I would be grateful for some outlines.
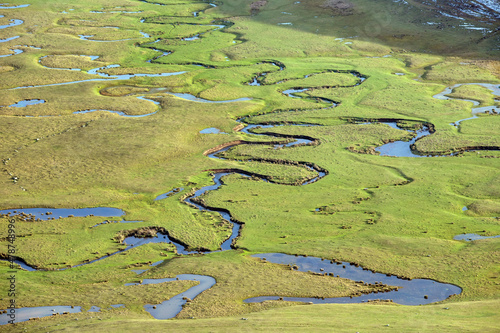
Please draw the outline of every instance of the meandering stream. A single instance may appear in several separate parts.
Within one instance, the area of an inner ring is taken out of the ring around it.
[[[392,286],[398,286],[398,289],[389,292],[381,293],[359,294],[353,297],[318,298],[271,296],[263,296],[250,298],[245,300],[246,303],[259,302],[274,300],[305,302],[311,302],[316,304],[335,303],[360,303],[372,300],[391,300],[396,303],[404,305],[422,305],[441,301],[453,295],[461,293],[461,288],[457,286],[438,282],[433,280],[425,279],[403,279],[390,274],[374,273],[361,267],[357,267],[347,262],[334,262],[314,257],[295,256],[278,253],[267,253],[252,256],[263,259],[264,257],[268,262],[285,265],[294,265],[296,270],[307,272],[308,271],[316,273],[332,275],[368,284],[375,284],[380,283]]]
[[[456,84],[452,86],[448,87],[440,93],[433,96],[434,98],[442,100],[460,100],[465,101],[472,102],[474,106],[478,106],[480,103],[475,100],[463,99],[447,96],[453,92],[453,90],[461,86],[468,85],[476,85],[481,86],[490,90],[495,96],[500,97],[500,85],[496,84],[482,83],[462,83],[460,84]],[[467,118],[456,121],[450,125],[458,126],[464,121],[473,119],[478,118],[478,114],[483,113],[500,113],[500,107],[493,105],[487,106],[472,108],[472,117]]]
[[[438,283],[434,281],[426,280],[401,281],[393,276],[386,284],[402,286],[406,292],[391,292],[384,295],[385,299],[391,299],[402,304],[421,304],[443,300],[453,293],[460,293],[460,288]],[[241,224],[233,219],[229,211],[223,209],[209,208],[198,203],[196,199],[210,191],[217,190],[222,184],[222,178],[232,173],[237,173],[248,178],[249,174],[242,171],[232,172],[215,172],[213,179],[214,184],[206,186],[198,190],[192,195],[184,199],[185,202],[200,210],[206,210],[218,213],[224,219],[233,224],[232,233],[221,245],[219,251],[225,251],[230,250],[233,243],[238,236]],[[175,246],[177,253],[184,255],[199,252],[186,250],[185,246],[173,240],[167,235],[159,233],[156,238],[144,238],[128,237],[124,240],[125,248],[103,257],[74,266],[87,265],[141,245],[153,242],[162,242],[171,243]],[[183,296],[179,295],[159,306],[146,305],[145,309],[156,318],[162,319],[174,317],[182,308],[181,301]],[[42,209],[22,210],[24,214],[36,214],[37,219],[46,219],[51,215],[42,215],[48,211],[59,216],[66,217],[71,215],[78,216],[97,215],[96,207],[88,211],[67,209],[67,211]],[[361,297],[328,299],[324,300],[283,298],[287,300],[322,302],[361,302],[368,299],[383,298],[378,295],[365,295]],[[269,133],[261,134],[254,133],[253,129],[258,127],[270,129],[283,124],[274,125],[252,124],[244,127],[241,132],[251,135],[269,135]],[[199,288],[192,288],[182,294],[188,293],[193,297],[212,286],[216,282],[210,277],[203,277],[214,283],[199,285]],[[312,144],[314,139],[295,138],[291,135],[290,138],[295,140],[280,146],[292,147],[301,144]],[[199,98],[189,94],[176,94],[176,97],[199,103],[217,102]],[[358,275],[352,275],[348,270],[340,272],[339,276],[355,280]],[[426,303],[423,297],[417,296],[413,290],[422,290],[424,284],[426,288]],[[211,158],[219,158],[219,153],[233,146],[223,148],[206,155]],[[99,216],[121,216],[124,212],[112,211],[106,215],[101,211]],[[319,171],[317,177],[304,183],[306,185],[325,176],[327,172]],[[292,98],[298,98],[292,94],[298,93],[299,88],[282,92]],[[256,298],[245,301],[252,302],[279,298],[279,296],[271,296],[266,298]],[[281,257],[286,255],[278,254],[265,254],[266,257]],[[19,214],[19,210],[0,211],[5,214],[15,212]],[[19,261],[22,267],[30,270],[34,269]],[[33,309],[36,313],[40,313],[40,307]],[[244,101],[249,99],[238,99],[230,102]],[[336,105],[332,100],[328,108]],[[405,142],[406,148],[409,149],[410,142]],[[243,122],[247,117],[243,117],[238,121]],[[319,258],[309,258],[308,260],[319,260]],[[426,287],[428,283],[436,288]],[[300,89],[300,93],[305,91],[308,89]],[[168,197],[168,192],[161,198]],[[24,309],[23,312],[29,313],[28,309]],[[418,301],[409,299],[417,297]],[[304,126],[302,123],[294,126]],[[409,285],[417,287],[408,288]],[[328,102],[322,99],[322,103]],[[221,103],[229,101],[218,101]]]
[[[399,304],[412,305],[426,304],[441,301],[454,294],[459,294],[462,289],[456,286],[426,279],[405,280],[389,274],[373,273],[346,263],[337,264],[325,262],[319,258],[309,257],[300,257],[277,253],[255,255],[254,257],[265,258],[271,263],[297,265],[299,271],[323,272],[354,280],[362,280],[367,283],[381,282],[388,285],[401,287],[398,291],[365,295],[357,297],[318,299],[280,297],[286,301],[295,301],[321,303],[357,303],[375,299],[391,299]],[[223,177],[232,174],[238,174],[245,177],[251,176],[270,182],[266,176],[258,175],[241,170],[233,170],[222,172],[214,172],[212,185],[203,187],[184,199],[184,202],[201,211],[209,211],[220,214],[222,218],[233,225],[231,235],[222,243],[218,251],[191,251],[167,234],[160,233],[154,238],[127,237],[124,241],[125,248],[100,258],[73,266],[78,267],[90,264],[116,254],[147,243],[158,242],[170,243],[174,245],[178,254],[207,253],[231,250],[233,245],[239,234],[241,223],[233,219],[230,212],[224,209],[205,206],[197,200],[208,192],[217,190],[223,183]],[[182,305],[187,301],[185,297],[193,299],[202,292],[212,287],[216,282],[214,277],[184,274],[175,278],[159,279],[143,279],[142,284],[164,283],[175,280],[195,280],[201,283],[159,305],[145,305],[145,309],[157,319],[166,319],[175,317],[182,309]],[[56,209],[38,208],[2,210],[0,214],[18,215],[27,220],[44,220],[74,216],[101,216],[109,217],[124,216],[124,212],[116,208],[97,207],[77,209]],[[317,144],[316,139],[302,136],[279,135],[271,131],[264,133],[255,133],[254,128],[271,129],[278,126],[320,126],[312,124],[244,124],[250,117],[243,117],[237,120],[244,125],[240,132],[256,136],[273,136],[291,141],[281,144],[263,142],[253,144],[266,144],[279,148],[291,148],[305,144]],[[184,74],[185,71],[172,73],[111,75],[102,71],[121,66],[114,64],[88,70],[88,74],[97,75],[103,78],[33,86],[18,87],[14,89],[63,85],[92,81],[129,80],[136,77],[158,77]],[[410,147],[417,139],[430,134],[429,128],[425,126],[417,132],[415,138],[408,142],[399,141],[381,146],[376,149],[382,156],[387,155],[399,157],[423,157],[413,153]],[[54,312],[81,312],[81,307],[60,307],[50,306],[18,309],[20,315],[16,321],[26,320],[32,317],[50,315]],[[281,92],[291,98],[302,98],[319,103],[321,108],[333,108],[338,104],[334,101],[325,98],[305,97],[298,94],[311,90],[312,88],[294,87]],[[220,101],[211,101],[188,94],[165,92],[180,98],[198,103],[233,103],[251,100],[247,97],[232,100]],[[298,165],[315,172],[316,176],[303,182],[302,186],[318,181],[327,175],[328,171],[309,163],[303,162]],[[208,158],[225,159],[219,154],[239,144],[250,144],[245,142],[224,147],[206,154]],[[248,85],[260,86],[268,73],[263,73],[249,80]],[[279,299],[280,296],[273,295],[248,299],[244,302],[256,302]],[[455,85],[434,96],[439,99],[449,99],[446,95],[460,85]],[[500,89],[497,85],[479,84],[489,89],[496,95],[500,96]],[[175,189],[157,197],[155,201],[164,199],[184,189]],[[21,260],[16,260],[21,268],[31,271],[37,270]],[[350,87],[362,84],[365,79],[359,72],[349,72],[358,78],[358,82]],[[118,113],[123,116],[129,116],[112,110],[83,110],[74,113],[102,111]],[[11,24],[0,27],[1,29],[24,23],[19,20],[11,20]],[[484,108],[474,108],[473,115],[493,108],[489,106]],[[171,53],[162,50],[152,49],[164,53],[148,61],[153,61]],[[198,39],[202,34],[184,38],[186,41]],[[5,324],[5,314],[0,314],[0,324]],[[210,31],[222,29],[225,25],[210,25],[216,28]],[[10,7],[0,6],[0,8],[21,8],[29,5]],[[387,125],[400,129],[394,121]],[[141,117],[150,116],[154,113],[129,117]],[[26,103],[22,107],[34,104],[27,101],[20,101]],[[282,70],[283,66],[270,62]],[[148,34],[143,34],[144,38],[150,38]],[[467,118],[453,123],[459,124]],[[92,36],[80,36],[87,39]],[[82,70],[80,69],[61,69],[65,70]],[[281,84],[282,80],[273,84]],[[201,12],[195,12],[195,17]],[[12,36],[9,40],[17,38]],[[158,5],[165,4],[149,3]]]

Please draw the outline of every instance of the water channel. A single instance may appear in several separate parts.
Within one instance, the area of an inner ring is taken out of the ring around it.
[[[340,269],[335,265],[331,265],[326,271],[347,279],[371,281],[375,279],[389,285],[403,287],[396,291],[382,294],[364,295],[357,297],[317,299],[311,298],[292,298],[276,296],[259,297],[245,300],[245,302],[258,302],[279,299],[294,301],[320,303],[347,303],[362,302],[374,299],[391,299],[397,303],[409,305],[425,304],[443,300],[450,296],[462,292],[459,287],[424,279],[418,279],[410,281],[403,280],[394,276],[376,273],[376,275],[362,268],[354,269]],[[184,199],[186,203],[201,211],[210,211],[218,213],[225,220],[233,224],[231,235],[221,245],[219,251],[230,251],[233,243],[238,236],[241,224],[233,219],[229,211],[205,206],[199,203],[196,199],[211,191],[217,190],[222,184],[222,177],[235,173],[248,178],[251,175],[243,171],[217,172],[213,174],[213,184],[203,187],[190,196]],[[54,214],[61,217],[76,216],[119,216],[124,215],[122,211],[109,208],[99,212],[97,207],[86,210],[55,210],[41,209],[5,210],[0,212],[4,214],[24,214],[35,215],[37,219],[47,219]],[[181,310],[185,295],[189,295],[193,297],[212,286],[211,282],[201,284],[159,305],[145,305],[145,309],[158,319],[172,318]],[[183,255],[198,253],[210,253],[210,251],[201,252],[187,250],[184,245],[159,232],[156,237],[148,238],[127,237],[124,241],[125,248],[100,258],[77,265],[73,267],[90,264],[108,257],[148,243],[169,243],[174,245],[177,253]],[[271,262],[280,264],[287,263],[299,264],[299,270],[310,270],[318,272],[326,266],[319,258],[311,258],[295,257],[277,253],[256,256],[267,258]],[[257,127],[269,129],[283,124],[274,125],[252,124],[244,127],[241,131],[251,135],[269,135],[269,133],[261,134],[252,132]],[[229,101],[211,101],[188,94],[176,94],[176,97],[199,103],[223,103]],[[280,146],[292,147],[301,144],[312,144],[314,139],[295,138],[290,136],[291,142]],[[163,200],[183,189],[174,189],[159,196],[154,200]],[[317,176],[302,185],[306,185],[318,180],[326,175],[325,171],[317,170]],[[220,158],[218,154],[232,147],[223,148],[206,155],[211,158]],[[35,269],[18,260],[21,267],[31,271]],[[295,90],[283,92],[294,98]],[[150,280],[156,283],[172,281],[171,279],[162,280]],[[215,282],[212,277],[198,277],[202,279]],[[241,102],[249,99],[238,99],[231,102]],[[408,151],[411,142],[404,142]],[[238,120],[243,123],[246,117],[242,117]],[[336,105],[332,102],[327,108]],[[40,313],[38,306],[34,311]],[[29,313],[27,308],[22,312]],[[298,124],[294,126],[304,126],[304,124]],[[148,270],[140,270],[140,274]],[[266,177],[260,179],[269,181]],[[308,89],[301,89],[302,93]],[[391,122],[391,126],[397,126]]]
[[[342,298],[326,299],[292,298],[282,297],[284,301],[293,301],[323,303],[357,303],[375,299],[390,299],[400,304],[417,305],[441,301],[454,294],[459,294],[462,290],[456,286],[426,279],[405,280],[389,274],[372,273],[360,267],[354,267],[348,263],[335,264],[325,262],[319,258],[294,256],[277,253],[253,255],[276,264],[294,264],[301,271],[323,272],[354,280],[362,280],[367,283],[381,282],[388,285],[402,287],[395,291],[381,294]],[[161,279],[144,279],[141,284],[150,284],[163,283],[175,280],[195,280],[201,283],[159,305],[145,305],[145,309],[156,319],[166,319],[175,317],[181,310],[186,298],[193,299],[202,292],[212,287],[217,282],[212,277],[206,276],[183,274],[175,278]],[[265,177],[238,170],[228,172],[215,172],[213,176],[213,184],[200,188],[182,201],[198,210],[214,212],[233,225],[231,234],[220,246],[219,251],[230,251],[240,231],[241,224],[233,219],[229,210],[203,206],[197,199],[210,191],[217,190],[223,183],[223,177],[235,173],[245,177],[253,176],[269,182]],[[97,207],[76,209],[56,209],[38,208],[2,210],[0,213],[10,216],[17,215],[25,219],[44,220],[77,216],[98,216],[109,217],[124,216],[124,212],[116,208]],[[170,243],[174,245],[177,253],[183,255],[195,253],[212,253],[208,251],[191,251],[168,235],[159,232],[157,237],[149,238],[126,237],[123,249],[100,258],[73,266],[77,267],[90,264],[116,254],[147,243],[156,242]],[[108,65],[87,71],[91,74],[106,77],[102,79],[93,79],[35,86],[40,87],[71,84],[92,81],[128,80],[135,77],[158,77],[182,74],[186,72],[151,74],[138,74],[114,75],[103,73],[103,70],[120,67],[117,65]],[[413,141],[392,143],[376,148],[381,154],[402,157],[415,157],[410,148],[411,144],[421,137],[431,134],[426,126],[415,134]],[[55,312],[81,312],[81,307],[50,306],[18,309],[19,321],[32,317],[50,315]],[[244,125],[242,132],[251,135],[272,135],[272,133],[254,133],[255,128],[271,129],[277,126],[312,126],[312,124],[277,124],[273,125],[263,124],[243,124],[249,117],[242,117],[238,121]],[[276,137],[290,139],[286,144],[260,143],[289,148],[304,144],[316,144],[315,139],[301,136],[290,136],[276,135]],[[169,93],[177,97],[198,103],[217,103],[242,102],[251,99],[246,98],[224,101],[211,101],[188,94]],[[327,175],[327,171],[307,163],[301,163],[300,167],[305,167],[317,173],[314,178],[304,181],[303,186],[319,180]],[[310,88],[296,87],[281,92],[291,98],[305,98],[297,94],[307,92]],[[323,98],[305,97],[310,100],[315,100],[328,108],[336,107],[337,102]],[[279,299],[280,296],[273,295],[244,300],[247,302],[256,302]],[[207,154],[208,158],[221,158],[220,153],[235,146],[231,145]],[[174,189],[157,197],[155,200],[164,200],[184,189]],[[263,73],[249,81],[249,85],[259,86],[267,73]],[[37,270],[20,259],[15,261],[24,269],[31,271]],[[456,85],[433,97],[444,99]],[[364,82],[365,78],[357,72],[350,72],[359,79],[354,87]],[[480,84],[491,90],[498,96],[499,86]],[[10,25],[0,26],[1,29],[23,23],[19,20],[12,20]],[[84,110],[75,113],[82,113],[99,111],[118,112],[110,110]],[[6,314],[0,314],[0,324],[5,324]],[[389,126],[400,129],[395,122],[389,122]],[[183,40],[193,40],[199,38],[200,34]],[[168,55],[170,53],[159,50],[163,54],[153,59]],[[225,25],[213,25],[217,29],[222,29]],[[22,6],[0,8],[22,8]],[[273,64],[283,70],[281,65]],[[137,272],[141,275],[145,270]],[[31,105],[28,101],[24,106]],[[482,111],[473,111],[474,114]],[[151,113],[140,117],[155,114]],[[19,89],[28,87],[11,88]]]

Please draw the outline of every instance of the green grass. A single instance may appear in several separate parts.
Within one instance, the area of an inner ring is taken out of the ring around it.
[[[458,64],[454,61],[444,62],[431,66],[429,70],[423,75],[423,78],[429,81],[434,81],[445,82],[446,84],[450,84],[466,82],[482,82],[497,81],[497,78],[488,71],[472,63],[460,63]]]
[[[478,101],[480,104],[480,106],[486,106],[495,105],[494,96],[489,89],[481,86],[473,85],[463,85],[454,89],[453,93],[446,95],[449,97],[463,99],[468,99]]]
[[[376,123],[378,119],[398,119],[407,128],[431,122],[436,132],[418,141],[415,148],[423,153],[442,153],[475,146],[499,147],[498,116],[484,115],[455,127],[449,124],[471,116],[471,103],[457,100],[440,101],[431,97],[452,84],[466,82],[499,83],[499,63],[494,54],[495,35],[480,41],[480,31],[463,29],[451,17],[436,17],[434,9],[416,2],[354,0],[351,14],[324,9],[324,1],[297,2],[288,0],[273,1],[252,14],[247,0],[226,1],[213,8],[207,2],[155,0],[164,6],[132,0],[94,0],[77,3],[33,0],[29,7],[2,11],[4,25],[12,18],[25,20],[23,25],[1,29],[1,39],[19,35],[18,39],[0,44],[0,55],[22,48],[24,53],[0,59],[0,105],[10,105],[25,99],[44,99],[46,103],[22,108],[0,107],[0,208],[41,207],[115,207],[125,210],[127,220],[143,220],[137,224],[108,223],[91,229],[105,218],[69,218],[32,223],[18,221],[17,255],[33,265],[50,269],[75,265],[125,247],[114,239],[119,233],[145,226],[165,227],[171,236],[194,248],[217,250],[230,233],[230,225],[214,213],[197,211],[180,200],[212,182],[210,169],[237,169],[266,176],[275,184],[235,175],[226,176],[222,187],[203,196],[204,203],[229,210],[234,218],[244,223],[234,251],[177,257],[171,244],[148,244],[91,264],[62,271],[19,272],[19,306],[70,304],[88,307],[124,303],[127,309],[59,316],[0,328],[4,330],[121,331],[143,328],[179,331],[279,330],[308,331],[477,331],[497,331],[499,252],[498,238],[469,242],[452,240],[454,236],[467,232],[488,236],[499,235],[500,189],[497,151],[466,152],[455,157],[397,158],[376,156],[373,149],[391,140],[408,140],[413,134]],[[348,280],[309,274],[252,259],[251,254],[265,252],[300,254],[350,261],[380,272],[453,283],[463,288],[462,294],[440,304],[417,307],[382,304],[304,306],[285,302],[243,304],[245,298],[261,295],[324,296],[350,295],[364,288]],[[147,286],[123,286],[140,279],[170,277],[185,273],[211,275],[218,283],[191,302],[174,321],[154,321],[142,305],[164,301],[194,284],[186,281]],[[255,132],[290,136],[305,135],[318,140],[316,145],[277,149],[269,145],[239,145],[225,152],[226,160],[206,158],[204,151],[237,140],[267,142],[287,139],[243,134],[235,129],[243,115],[246,123],[282,123],[287,125]],[[86,73],[91,69],[119,63],[120,67],[102,71],[109,74],[187,72],[181,75],[155,78],[139,77],[125,81],[110,80]],[[494,95],[480,86],[461,86],[449,96],[495,105]],[[249,97],[250,101],[220,104],[188,102],[165,92],[183,92],[214,101]],[[316,175],[302,163],[314,164],[329,171],[322,180],[302,187],[295,185]],[[103,111],[80,115],[72,112],[91,109],[111,110],[133,115],[155,114],[134,119]],[[0,219],[0,253],[6,254],[7,218]],[[297,98],[289,98],[280,92],[293,87],[312,88]],[[98,81],[12,90],[18,86],[43,85],[93,79]],[[182,192],[156,202],[153,198],[175,187],[183,187]],[[5,281],[0,287],[0,309],[8,304]],[[216,127],[228,134],[199,134],[200,129]],[[336,108],[329,108],[317,98],[326,98],[340,103]],[[367,79],[359,86],[351,71],[360,72]],[[80,40],[78,34],[94,35],[100,42]],[[264,73],[259,87],[245,84]],[[0,262],[0,275],[7,275],[8,265]],[[150,268],[140,277],[130,270]],[[161,54],[152,48],[173,53],[150,61]],[[149,264],[166,258],[164,264],[151,268]],[[322,126],[289,126],[293,123],[317,124]],[[432,19],[444,29],[424,23]],[[198,40],[181,40],[200,33]],[[226,24],[218,31],[210,24]],[[137,99],[141,95],[160,103]],[[94,61],[80,55],[100,56]],[[283,71],[271,63],[284,64]],[[111,13],[124,10],[141,13]],[[80,67],[82,71],[60,70]],[[144,39],[140,31],[152,36]]]
[[[494,310],[498,305],[498,301],[452,303],[445,306],[440,304],[418,308],[384,304],[355,305],[306,305],[267,310],[242,316],[234,316],[221,318],[185,320],[155,321],[141,317],[130,311],[119,309],[111,310],[97,316],[88,314],[74,314],[39,320],[7,328],[11,332],[23,332],[24,327],[41,330],[62,329],[69,332],[85,330],[87,332],[98,332],[104,330],[111,332],[140,329],[146,325],[151,330],[167,330],[173,332],[195,331],[200,332],[226,332],[243,331],[252,332],[289,330],[299,332],[317,331],[322,332],[350,332],[357,331],[384,332],[391,330],[410,332],[457,332],[493,332],[497,331],[496,321],[499,314]]]

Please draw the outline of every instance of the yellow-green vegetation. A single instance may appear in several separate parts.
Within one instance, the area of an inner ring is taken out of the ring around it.
[[[171,332],[232,332],[236,331],[259,332],[263,331],[274,332],[285,331],[304,332],[350,332],[354,331],[385,332],[390,329],[407,332],[496,332],[499,315],[495,308],[499,306],[498,301],[457,302],[451,305],[438,304],[415,308],[388,304],[380,304],[304,305],[267,310],[238,316],[191,320],[153,321],[142,318],[134,312],[124,309],[108,310],[97,317],[93,314],[73,314],[51,318],[45,318],[27,323],[23,323],[8,328],[9,332],[24,332],[25,328],[41,331],[48,330],[64,330],[70,332],[100,332],[104,330],[112,332],[143,329],[146,324],[149,330],[167,330]]]
[[[484,106],[498,107],[498,96],[480,85],[460,85],[444,101],[432,97],[457,83],[489,83],[500,86],[500,63],[498,59],[498,25],[486,14],[481,20],[461,11],[464,7],[417,1],[367,0],[245,1],[92,0],[76,2],[29,0],[30,7],[0,8],[0,56],[0,81],[0,209],[112,207],[126,211],[124,217],[70,217],[29,223],[17,217],[0,216],[0,258],[9,257],[9,223],[15,222],[15,255],[39,271],[16,270],[16,305],[22,307],[68,305],[104,308],[100,314],[84,312],[1,326],[0,331],[127,331],[131,330],[206,331],[387,331],[415,332],[498,331],[500,241],[499,237],[468,242],[452,239],[466,232],[492,237],[500,234],[500,116],[493,113],[450,125],[471,116],[472,100]],[[342,278],[309,273],[257,260],[249,255],[267,252],[307,255],[356,263],[370,270],[412,278],[426,278],[461,286],[463,292],[437,304],[413,307],[384,302],[344,305],[309,305],[280,301],[247,304],[242,301],[254,296],[339,297],[388,288],[364,285]],[[232,225],[213,210],[198,210],[184,200],[212,182],[214,170],[240,170],[223,177],[221,187],[198,198],[203,205],[227,211],[243,225],[230,251],[180,255],[172,243],[152,243],[126,249],[123,238],[137,230],[166,230],[170,238],[193,250],[217,251],[231,234]],[[179,274],[211,275],[218,282],[186,305],[173,321],[157,321],[144,308],[144,304],[158,304],[198,284],[193,281],[176,281],[150,285],[124,286],[144,279],[174,277]],[[374,149],[391,141],[410,141],[425,124],[432,133],[414,142],[413,151],[434,157],[382,157]],[[9,262],[0,260],[0,310],[8,307]],[[308,144],[277,148],[299,137],[311,140]],[[46,102],[18,108],[16,103],[38,99]],[[169,93],[189,94],[205,100],[193,101]],[[202,135],[201,130],[214,127],[224,133]],[[232,147],[213,158],[206,155],[228,145]],[[274,125],[241,131],[245,124]],[[156,196],[181,187],[165,199],[155,201]],[[289,89],[307,89],[289,97],[283,92]],[[318,176],[318,170],[325,170],[324,178],[302,186]],[[23,20],[22,24],[6,27],[13,19]],[[125,304],[125,308],[105,310],[114,304]],[[399,130],[384,123],[398,122]],[[147,270],[138,276],[132,269]],[[26,3],[16,0],[10,6]]]
[[[467,82],[490,82],[488,81],[496,82],[497,78],[486,69],[480,67],[473,63],[461,62],[457,64],[456,60],[452,62],[444,61],[438,64],[430,66],[430,69],[422,77],[429,81],[443,82],[449,84]]]
[[[479,102],[481,106],[490,106],[495,104],[495,97],[490,90],[484,87],[476,85],[463,85],[454,89],[452,93],[447,95],[449,97],[461,99],[470,99]]]
[[[179,318],[224,316],[238,314],[245,314],[251,311],[268,308],[270,304],[262,303],[255,303],[245,304],[241,301],[253,295],[274,295],[278,293],[284,296],[333,297],[354,295],[358,292],[376,289],[380,290],[384,289],[368,286],[360,286],[353,281],[320,275],[313,275],[308,273],[292,271],[290,267],[258,262],[256,259],[247,257],[233,250],[233,253],[208,255],[201,257],[173,260],[159,266],[158,270],[163,270],[169,274],[193,273],[213,276],[217,280],[217,284],[197,298],[198,302],[187,305]],[[294,303],[277,301],[272,306],[290,306]]]

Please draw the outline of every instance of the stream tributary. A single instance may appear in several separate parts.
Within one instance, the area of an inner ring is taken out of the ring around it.
[[[456,286],[425,279],[404,280],[389,274],[372,273],[359,267],[354,268],[346,262],[341,265],[324,263],[320,258],[291,256],[284,254],[273,253],[254,255],[277,264],[296,264],[299,270],[331,273],[340,277],[371,283],[377,281],[394,286],[400,286],[399,290],[388,293],[347,298],[326,299],[284,298],[283,300],[323,303],[327,302],[346,303],[357,303],[373,299],[391,299],[399,304],[415,305],[441,301],[454,294],[459,294],[462,290]],[[270,181],[266,177],[249,173],[241,170],[232,170],[223,172],[214,172],[212,184],[197,190],[192,195],[185,198],[184,202],[199,210],[206,210],[220,214],[222,218],[233,225],[231,234],[221,245],[219,251],[230,251],[240,231],[241,222],[235,221],[228,210],[204,206],[196,199],[211,191],[218,190],[223,183],[222,178],[230,174],[238,174],[245,177],[253,176],[266,181]],[[161,279],[144,279],[141,284],[164,283],[177,278],[181,280],[197,280],[200,284],[174,297],[158,306],[146,305],[145,309],[158,319],[173,318],[182,308],[182,297],[188,297],[193,300],[197,295],[215,284],[215,279],[208,276],[179,275],[175,278]],[[79,209],[49,209],[45,208],[17,209],[0,212],[5,214],[28,215],[43,220],[56,216],[63,218],[72,216],[122,216],[124,212],[115,208],[98,207]],[[159,233],[156,238],[147,238],[127,237],[124,241],[125,248],[106,256],[73,267],[87,265],[138,246],[152,242],[166,242],[174,245],[178,254],[210,253],[215,251],[189,251],[186,246],[165,234]],[[99,75],[106,78],[85,80],[36,86],[36,87],[62,85],[92,81],[128,80],[135,77],[156,77],[182,74],[186,72],[148,74],[110,75],[101,71],[114,68],[120,65],[109,65],[89,70],[89,74]],[[393,143],[376,148],[381,154],[401,157],[416,156],[411,150],[411,144],[419,138],[430,134],[429,129],[424,127],[416,136],[413,141]],[[78,307],[65,307],[60,310],[55,306],[18,309],[28,318],[38,316],[50,315],[55,311],[77,312],[82,310]],[[279,144],[262,142],[257,144],[265,144],[288,148],[305,144],[319,144],[313,137],[274,135],[278,138],[291,140],[290,142]],[[258,127],[269,130],[278,126],[311,126],[315,124],[254,124],[245,124],[241,131],[249,135],[260,135],[273,136],[272,130],[265,133],[257,133],[253,130]],[[210,101],[187,94],[170,93],[177,97],[195,102],[210,103],[242,102],[250,98],[244,98],[226,101]],[[310,163],[304,163],[299,166],[308,168],[317,173],[316,177],[303,182],[301,185],[306,185],[319,180],[327,175],[327,171]],[[308,92],[311,88],[296,87],[281,91],[285,95],[292,98],[305,98],[298,94]],[[335,107],[337,102],[324,98],[306,97],[309,101],[315,100],[329,108]],[[223,158],[217,155],[238,144],[233,144],[206,154],[210,158]],[[259,86],[267,72],[250,80],[249,85]],[[280,298],[280,296],[269,296],[265,298],[246,299],[246,302],[261,301]],[[359,79],[353,87],[362,83],[365,79],[360,73],[350,72]],[[32,271],[36,270],[20,260],[21,268]],[[450,92],[446,91],[433,97],[441,99]],[[498,96],[498,87],[492,85],[491,90]],[[169,191],[162,197],[157,197],[158,201],[169,197]],[[4,324],[5,314],[0,314],[0,324]],[[242,117],[238,121],[243,124],[249,117]],[[193,40],[201,36],[188,37],[183,40]],[[217,31],[225,26],[214,25]],[[171,53],[159,50],[164,53],[155,59]],[[99,110],[86,110],[81,112],[91,112]],[[399,129],[395,123],[388,124]],[[44,312],[43,308],[49,308],[49,312]],[[274,63],[283,70],[284,66]],[[27,86],[12,89],[28,88]],[[118,111],[104,110],[111,112]]]
[[[285,262],[297,264],[300,270],[310,270],[314,271],[325,270],[343,278],[371,281],[374,279],[389,285],[403,287],[396,291],[380,294],[361,295],[354,297],[327,299],[292,298],[277,296],[259,297],[246,300],[246,302],[253,302],[278,299],[293,301],[320,303],[357,303],[375,299],[391,299],[397,303],[409,305],[425,304],[443,300],[450,296],[462,292],[459,287],[426,279],[404,280],[394,276],[377,273],[373,273],[362,268],[352,269],[345,262],[342,269],[335,265],[328,266],[318,258],[308,258],[288,256],[284,254],[275,253],[256,256],[265,257],[271,262],[281,264]],[[203,187],[184,199],[186,203],[201,211],[205,210],[217,213],[225,220],[233,225],[231,234],[221,245],[219,251],[230,251],[239,233],[242,223],[233,219],[229,211],[212,207],[207,207],[196,200],[208,192],[216,190],[223,184],[222,177],[235,173],[245,177],[253,176],[258,178],[260,176],[243,171],[233,170],[229,172],[215,172],[213,176],[213,184]],[[183,295],[189,294],[191,299],[216,283],[212,277],[197,277],[210,282],[200,284],[198,288],[193,288],[159,305],[146,305],[145,309],[156,318],[163,319],[174,317],[182,308],[181,304]],[[116,254],[147,243],[156,242],[170,243],[174,245],[177,253],[183,255],[197,253],[209,254],[214,251],[190,251],[182,244],[173,239],[166,234],[159,233],[153,238],[147,238],[127,237],[124,241],[125,248],[111,254],[73,267],[90,264]],[[64,217],[71,215],[78,216],[84,216],[92,214],[96,216],[121,216],[124,212],[118,211],[99,215],[95,208],[89,211],[67,210],[68,211],[43,209],[33,210],[16,210],[16,214],[32,214],[37,211],[37,218],[45,219],[49,216],[54,215]],[[269,130],[277,126],[284,126],[284,124],[269,125],[263,124],[245,125],[241,131],[249,135],[272,135],[272,131],[262,134],[256,133],[252,130],[258,127]],[[289,142],[278,146],[292,147],[302,144],[315,144],[315,140],[311,138],[288,136]],[[306,185],[318,180],[327,175],[327,171],[307,165],[301,165],[316,171],[318,175],[302,184]],[[215,102],[199,98],[189,94],[176,94],[176,97],[199,103]],[[211,158],[220,158],[219,153],[235,146],[231,145],[211,152],[207,156]],[[156,284],[171,281],[171,279],[161,280],[152,279]],[[33,308],[34,313],[40,315],[41,307]],[[31,270],[35,270],[21,261],[22,267]],[[400,143],[405,146],[408,152],[411,142]],[[304,124],[287,124],[287,126],[304,126]],[[336,104],[332,102],[325,107],[330,108]],[[165,194],[161,199],[167,198],[171,191]],[[247,117],[242,117],[238,120],[242,123]],[[285,93],[291,97],[295,91]],[[13,209],[0,213],[13,213]],[[49,211],[53,214],[47,215],[40,215]],[[30,313],[26,307],[22,313]],[[270,181],[264,177],[260,177],[263,181]],[[259,143],[263,144],[276,145],[276,143]],[[45,315],[51,315],[52,311],[48,311]],[[239,102],[244,101],[240,99],[231,102]],[[218,101],[220,103],[229,101]]]

